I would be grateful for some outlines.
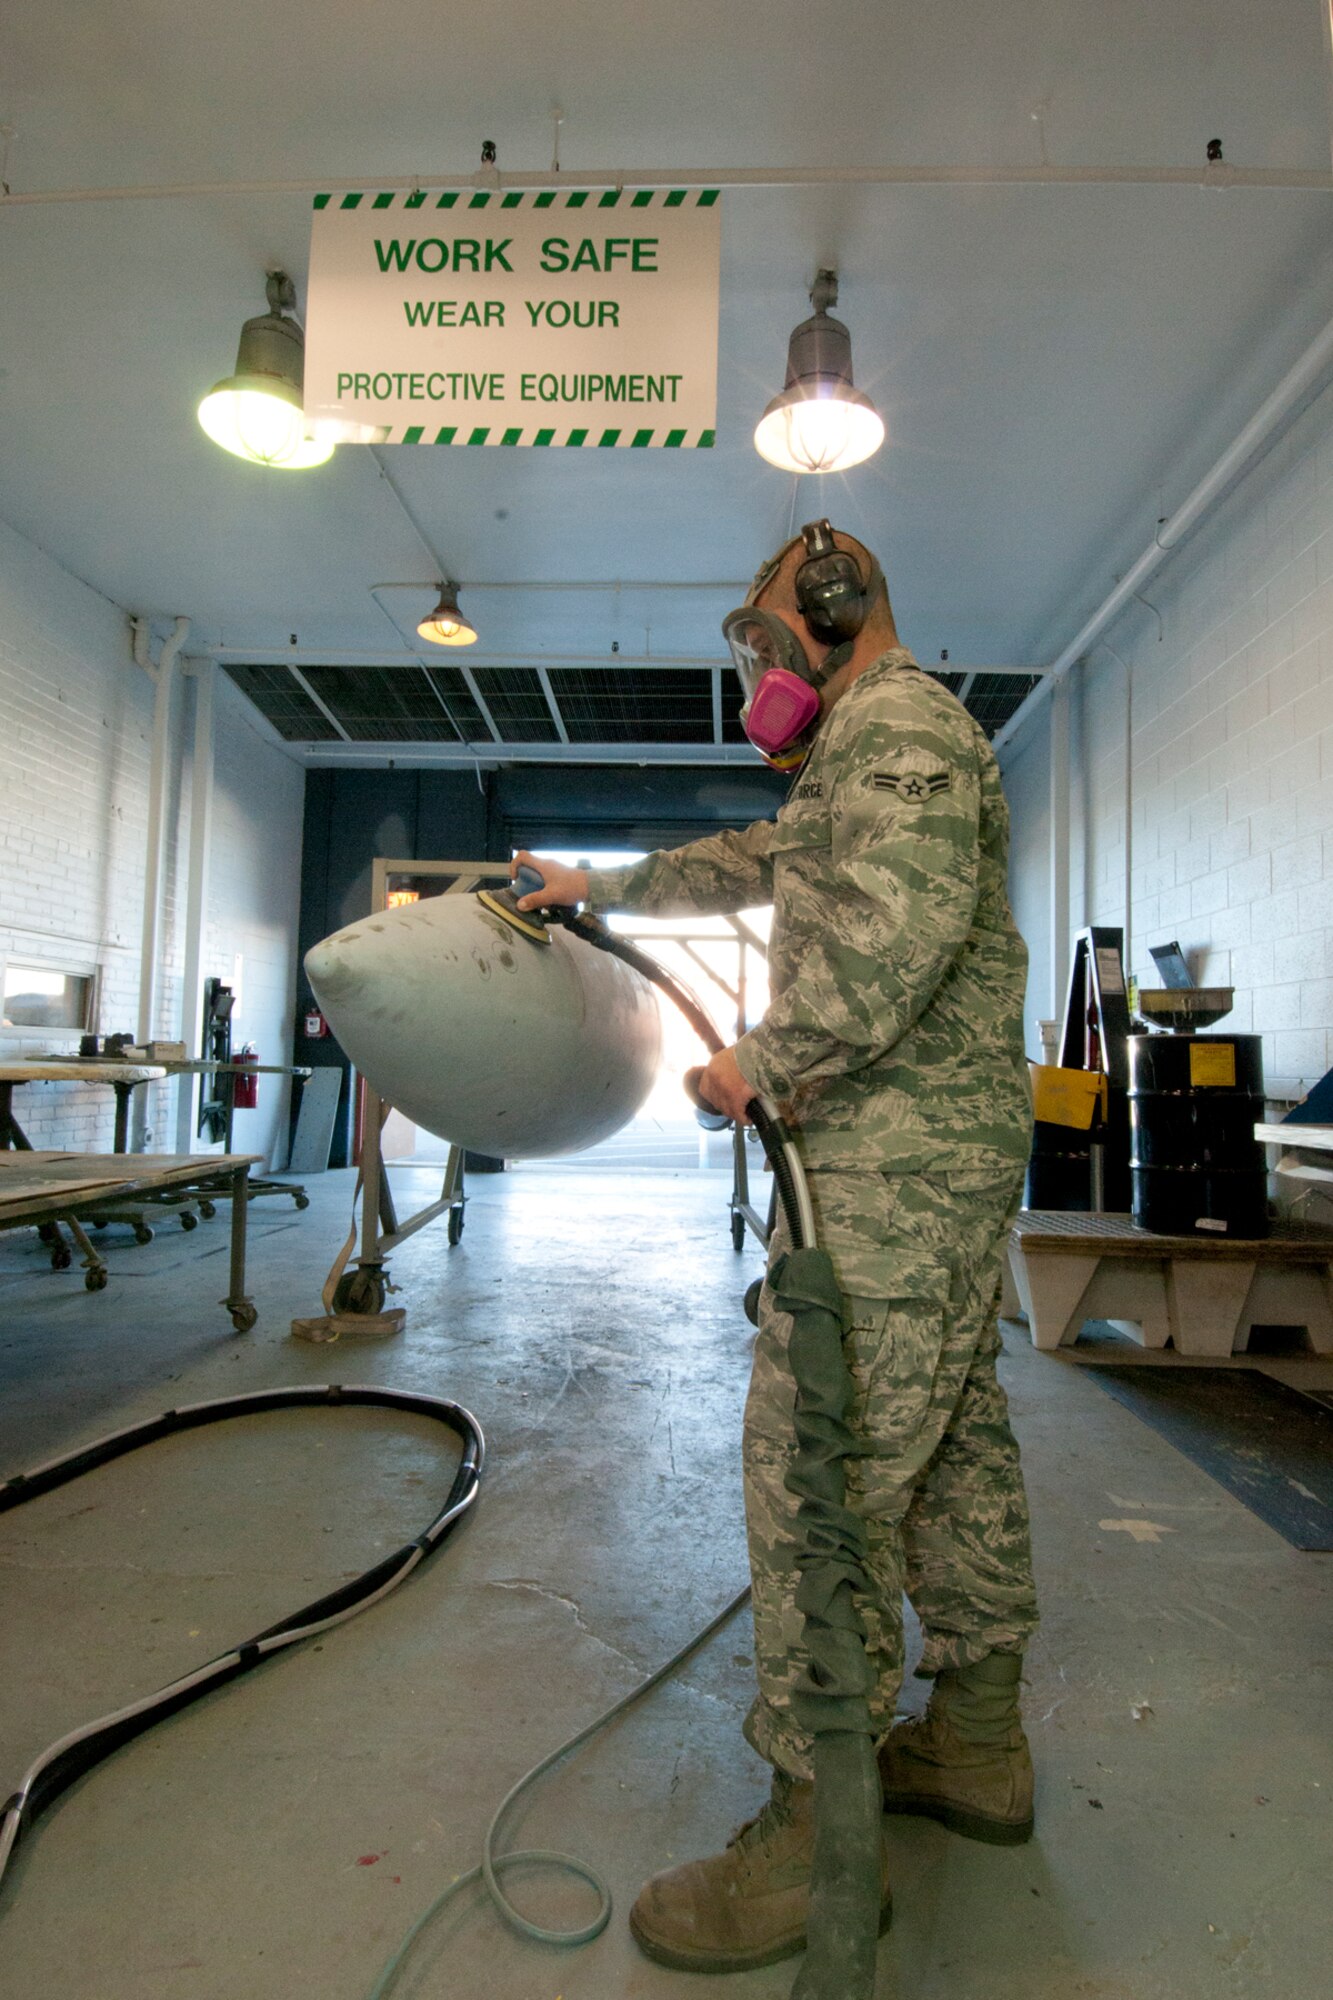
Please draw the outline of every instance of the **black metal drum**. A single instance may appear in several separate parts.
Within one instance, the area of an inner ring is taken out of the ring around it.
[[[1129,1037],[1132,1209],[1135,1225],[1157,1234],[1261,1238],[1268,1234],[1266,1163],[1253,1129],[1264,1116],[1262,1041],[1258,1035],[1134,1034]]]
[[[1035,1124],[1023,1205],[1028,1209],[1082,1211],[1090,1210],[1090,1133],[1039,1120]]]

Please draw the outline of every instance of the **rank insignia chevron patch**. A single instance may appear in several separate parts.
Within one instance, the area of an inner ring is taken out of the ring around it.
[[[872,783],[875,789],[891,791],[906,802],[921,803],[941,792],[951,788],[953,774],[946,768],[928,772],[915,771],[898,773],[879,772],[874,774]]]

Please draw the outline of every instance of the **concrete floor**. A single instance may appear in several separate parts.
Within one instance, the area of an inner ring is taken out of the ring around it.
[[[438,1223],[405,1245],[394,1262],[409,1329],[393,1343],[314,1348],[286,1337],[290,1318],[317,1310],[321,1279],[347,1226],[351,1177],[324,1176],[305,1215],[270,1204],[255,1213],[252,1269],[259,1328],[238,1339],[214,1302],[226,1288],[225,1224],[115,1249],[109,1290],[92,1297],[17,1235],[0,1240],[0,1467],[8,1473],[170,1403],[283,1382],[384,1381],[457,1397],[484,1422],[492,1455],[478,1506],[464,1531],[393,1599],[131,1744],[62,1799],[22,1846],[0,1900],[0,1992],[6,2000],[359,2000],[416,1912],[474,1859],[491,1808],[517,1775],[665,1656],[745,1579],[736,1448],[750,1334],[739,1304],[760,1252],[730,1250],[720,1173],[626,1177],[571,1171],[474,1179],[463,1244],[450,1253]],[[1039,1772],[1039,1837],[1021,1850],[983,1849],[921,1821],[890,1825],[898,1915],[880,1951],[879,2000],[1307,2000],[1326,1992],[1331,1948],[1330,1556],[1299,1554],[1088,1380],[1077,1360],[1039,1355],[1010,1327],[1006,1373],[1028,1468],[1045,1616],[1025,1699]],[[166,1443],[0,1519],[0,1796],[52,1737],[257,1629],[422,1526],[450,1477],[449,1450],[423,1421],[350,1412],[252,1419]],[[604,1938],[573,1955],[519,1941],[469,1895],[423,1944],[397,1993],[481,2000],[764,2000],[789,1993],[794,1966],[712,1981],[670,1973],[639,1957],[623,1917],[645,1873],[719,1844],[762,1796],[766,1778],[736,1729],[750,1686],[750,1636],[742,1615],[669,1687],[542,1785],[513,1832],[524,1844],[572,1847],[610,1875],[618,1910]],[[587,1892],[535,1881],[520,1891],[540,1921],[576,1920]],[[1329,1365],[1295,1360],[1274,1371],[1328,1384]]]

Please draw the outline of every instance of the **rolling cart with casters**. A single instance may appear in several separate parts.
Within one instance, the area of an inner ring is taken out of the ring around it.
[[[53,1268],[69,1269],[73,1258],[60,1230],[66,1226],[83,1258],[86,1290],[104,1290],[109,1269],[84,1232],[80,1218],[104,1205],[136,1203],[158,1192],[201,1192],[232,1199],[229,1290],[222,1302],[237,1332],[249,1332],[257,1322],[257,1308],[246,1291],[247,1179],[257,1156],[81,1155],[28,1149],[0,1151],[0,1230],[24,1227],[50,1228]]]

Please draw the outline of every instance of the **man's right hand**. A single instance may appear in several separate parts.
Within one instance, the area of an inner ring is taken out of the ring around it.
[[[534,910],[554,905],[572,907],[587,900],[589,889],[587,870],[571,868],[548,857],[537,856],[526,850],[519,850],[511,863],[511,880],[519,867],[525,865],[534,869],[542,876],[545,886],[541,891],[519,898],[518,905],[519,910]]]

